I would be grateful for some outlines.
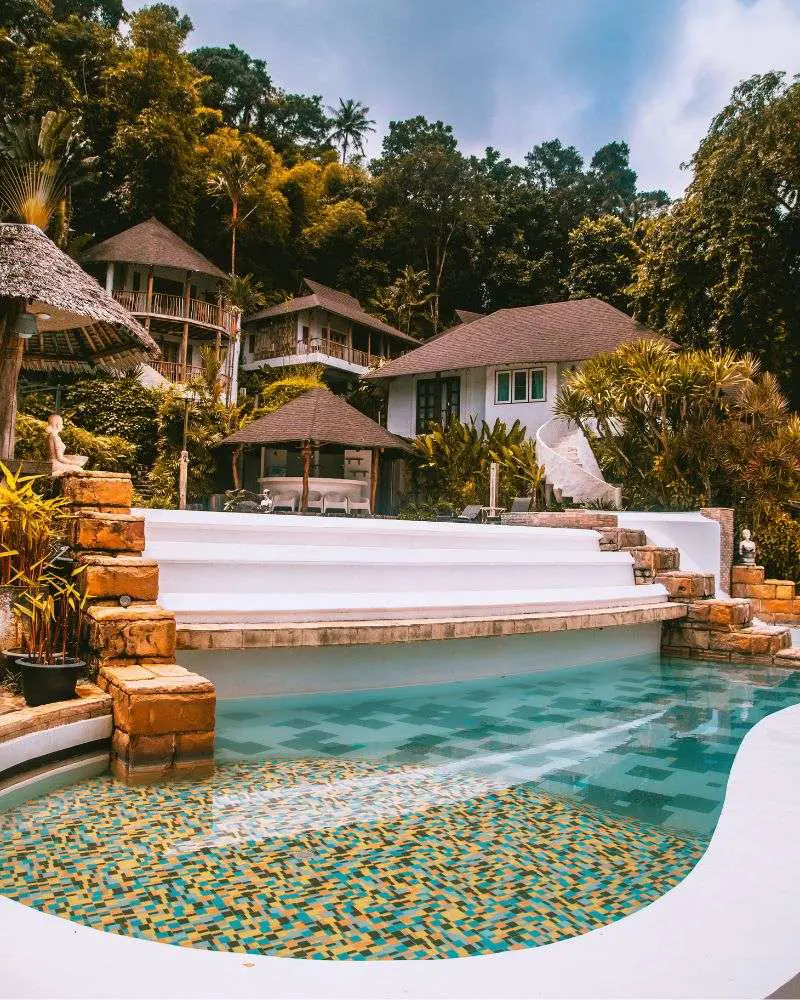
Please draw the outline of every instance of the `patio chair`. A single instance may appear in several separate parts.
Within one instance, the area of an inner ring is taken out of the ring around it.
[[[357,499],[349,498],[349,513],[352,514],[356,511],[363,512],[368,516],[372,515],[369,499]]]
[[[323,513],[324,503],[324,499],[322,493],[315,491],[308,492],[307,509],[310,512],[314,511],[319,513]]]
[[[475,504],[471,505],[467,505],[463,510],[455,519],[457,522],[468,523],[477,523],[481,521],[484,508],[482,505]]]
[[[273,512],[284,511],[288,511],[292,513],[296,512],[299,500],[299,495],[295,491],[290,493],[282,493],[276,494],[273,498]]]
[[[328,513],[335,512],[344,513],[345,515],[349,514],[349,501],[346,495],[340,494],[327,494],[324,499],[323,513],[327,515]]]
[[[534,497],[514,497],[510,510],[510,513],[526,513],[530,511],[531,505]]]

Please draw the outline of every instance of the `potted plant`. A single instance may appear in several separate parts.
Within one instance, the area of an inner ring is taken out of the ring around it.
[[[23,620],[23,654],[15,656],[16,665],[21,671],[23,694],[28,705],[35,706],[74,698],[77,680],[87,665],[78,656],[83,610],[86,599],[73,579],[84,569],[80,566],[67,577],[58,574],[54,569],[27,583],[15,605],[16,614]]]
[[[58,572],[58,564],[67,547],[62,536],[68,514],[63,498],[44,496],[35,489],[37,477],[16,475],[0,462],[0,650],[5,661],[4,680],[16,688],[17,658],[27,653],[25,633],[31,623],[30,615],[20,613],[21,601],[30,612],[32,599],[43,600],[46,594],[53,598],[52,614],[59,615],[63,612],[71,614],[58,596],[60,587],[57,582],[64,574]],[[39,623],[43,611],[39,609],[35,611]],[[41,646],[40,636],[36,641],[37,648]],[[68,603],[73,602],[73,595],[68,597]]]

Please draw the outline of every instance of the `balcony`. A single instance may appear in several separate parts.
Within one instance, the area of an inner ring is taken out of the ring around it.
[[[148,302],[147,292],[118,290],[113,293],[114,299],[135,316],[145,318],[162,319],[185,322],[233,337],[236,332],[236,314],[230,307],[195,299],[184,300],[181,296],[159,293],[154,293]]]
[[[183,365],[179,362],[174,362],[159,360],[149,360],[148,364],[168,381],[174,384],[182,384],[202,376],[202,367],[193,365]],[[221,372],[219,376],[220,387],[223,393],[227,394],[230,382],[229,373]]]
[[[257,336],[252,358],[254,362],[265,361],[276,358],[312,355],[318,354],[366,369],[383,361],[382,355],[361,350],[327,338],[315,339],[303,344],[291,339],[279,339]]]

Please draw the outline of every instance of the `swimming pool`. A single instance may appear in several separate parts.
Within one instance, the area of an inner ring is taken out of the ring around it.
[[[719,815],[728,773],[742,736],[762,717],[800,700],[798,674],[642,659],[484,682],[344,695],[221,702],[218,713],[218,771],[206,781],[132,789],[97,777],[17,806],[0,816],[0,891],[18,901],[101,929],[196,947],[313,958],[429,958],[471,955],[543,944],[606,924],[652,901],[684,877],[704,851]]]

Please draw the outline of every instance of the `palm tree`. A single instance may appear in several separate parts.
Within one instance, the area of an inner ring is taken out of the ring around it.
[[[0,207],[7,218],[35,225],[44,231],[55,221],[53,236],[57,244],[63,245],[67,242],[69,233],[70,191],[72,185],[96,159],[88,156],[88,144],[80,132],[77,121],[65,111],[49,111],[40,119],[17,120],[6,118],[0,124]]]
[[[398,273],[392,284],[380,291],[371,302],[371,306],[385,319],[403,329],[405,333],[412,333],[412,328],[416,328],[426,309],[434,298],[427,273],[407,265]]]
[[[328,137],[331,142],[341,147],[342,155],[342,164],[346,163],[348,147],[352,147],[363,154],[363,144],[367,133],[375,131],[374,126],[375,122],[367,117],[370,109],[358,101],[351,99],[344,100],[340,98],[338,108],[328,107],[331,118],[332,129]]]
[[[256,180],[266,171],[266,165],[253,158],[240,144],[230,151],[226,157],[208,177],[208,187],[211,194],[220,197],[226,197],[230,202],[231,208],[229,222],[231,233],[231,255],[230,272],[232,276],[236,276],[237,231],[258,207],[257,201],[243,214],[243,204],[255,195]]]

